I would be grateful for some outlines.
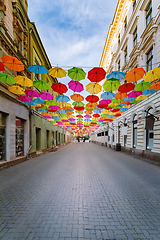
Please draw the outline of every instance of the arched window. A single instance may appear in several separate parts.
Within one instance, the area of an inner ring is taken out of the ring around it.
[[[153,108],[148,108],[148,110],[146,112],[146,122],[145,126],[146,132],[146,149],[150,150],[153,149],[154,137],[154,120],[155,122],[154,115],[153,117],[154,112]]]
[[[118,122],[118,143],[120,143],[120,122]]]
[[[127,118],[125,118],[124,121],[124,146],[128,145],[127,144]]]
[[[137,144],[137,114],[135,114],[133,118],[133,147],[136,148]]]

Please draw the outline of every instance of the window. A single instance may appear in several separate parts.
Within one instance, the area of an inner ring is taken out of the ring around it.
[[[128,62],[127,61],[127,45],[124,51],[124,63]]]
[[[152,1],[150,1],[146,9],[146,27],[148,25],[152,18]]]
[[[120,44],[120,33],[118,36],[118,47]]]
[[[133,3],[133,11],[135,9],[136,5],[136,0],[134,0]]]
[[[146,61],[147,65],[147,72],[151,70],[152,70],[152,66],[153,52],[153,47],[152,47],[147,54],[147,63]]]
[[[127,17],[126,15],[124,22],[124,30],[126,30],[127,26]]]
[[[108,131],[105,131],[105,136],[108,136]]]
[[[24,152],[24,121],[18,118],[16,118],[16,157],[23,156]]]
[[[133,122],[133,147],[136,148],[137,144],[137,115],[134,115]]]
[[[118,71],[120,71],[120,59],[118,62]]]
[[[154,124],[155,120],[153,115],[154,113],[154,112],[153,108],[149,108],[146,115],[146,128],[145,126],[146,132],[146,149],[149,150],[153,149],[154,143]]]
[[[133,49],[137,43],[137,26],[135,30],[133,33]]]
[[[6,129],[5,122],[5,116],[6,118],[5,114],[4,114],[0,112],[0,160],[5,160],[6,147],[5,140],[5,127]]]

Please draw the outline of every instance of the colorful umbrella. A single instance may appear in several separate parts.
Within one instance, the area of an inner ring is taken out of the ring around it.
[[[55,78],[61,78],[66,76],[67,74],[67,72],[63,69],[59,67],[57,67],[53,68],[49,69],[49,70],[48,74]]]
[[[13,77],[7,74],[1,73],[0,74],[0,81],[2,81],[2,82],[12,85],[10,84],[15,84],[16,83]]]
[[[148,95],[153,93],[157,91],[155,90],[151,90],[147,89],[142,92],[144,96],[145,95]]]
[[[40,98],[35,98],[37,99],[32,100],[32,103],[40,104],[44,104],[45,102],[46,101]]]
[[[18,97],[18,100],[23,101],[28,101],[26,102],[33,100],[31,98],[25,95],[22,95]]]
[[[123,98],[127,97],[127,93],[125,93],[119,92],[115,94],[115,98],[119,99],[123,99]]]
[[[127,97],[123,99],[124,101],[129,102],[135,100],[135,98],[133,98]]]
[[[108,92],[112,92],[118,89],[120,86],[121,85],[119,80],[114,81],[110,80],[106,80],[104,84],[103,85],[104,90]]]
[[[84,107],[74,107],[75,110],[80,111],[84,110]]]
[[[33,81],[28,78],[24,76],[16,76],[14,79],[16,83],[22,86],[30,87],[33,86]]]
[[[85,98],[86,100],[87,101],[91,103],[98,102],[99,101],[99,97],[95,95],[89,95]]]
[[[46,105],[50,106],[50,105],[54,106],[52,105],[58,105],[56,104],[58,103],[53,100],[47,100],[46,103]]]
[[[9,55],[5,55],[7,56],[1,57],[1,58],[4,65],[10,69],[16,71],[23,71],[24,69],[24,64],[15,57]]]
[[[38,81],[34,81],[33,84],[36,88],[44,91],[47,90],[48,90],[52,87],[45,81],[41,80],[36,80]]]
[[[125,77],[125,73],[118,71],[115,71],[111,72],[111,73],[107,75],[107,79],[110,80],[108,79],[114,78],[119,80]]]
[[[87,91],[91,94],[97,94],[102,91],[102,86],[97,83],[89,83],[86,87],[86,91]]]
[[[53,83],[51,87],[53,90],[54,91],[60,93],[60,94],[65,93],[69,90],[68,89],[65,84],[63,84],[59,82],[57,83]]]
[[[70,96],[73,101],[75,101],[80,102],[84,100],[84,97],[82,95],[78,94],[74,94]]]
[[[146,73],[146,71],[142,68],[135,68],[133,69],[127,73],[125,77],[126,81],[132,83],[132,82],[136,82],[141,79],[143,78],[143,77]]]
[[[49,108],[53,110],[57,110],[61,108],[60,107],[59,105],[50,105]]]
[[[145,82],[152,82],[160,78],[160,67],[156,67],[158,68],[155,68],[147,72],[145,76],[143,78]]]
[[[81,107],[85,105],[83,102],[73,102],[72,105],[76,107]]]
[[[29,71],[34,73],[37,74],[44,74],[48,73],[48,69],[45,68],[45,67],[38,65],[33,65],[29,67],[28,68]]]
[[[35,90],[31,89],[26,89],[25,92],[28,96],[33,97],[39,97],[39,93]]]
[[[68,83],[69,88],[75,92],[80,92],[84,90],[83,86],[80,82],[72,80]]]
[[[68,96],[64,95],[60,95],[56,97],[56,100],[62,102],[66,102],[70,101],[70,98]]]
[[[100,114],[93,114],[93,117],[97,118],[100,117]]]
[[[156,90],[160,89],[160,81],[158,82],[157,82],[153,84],[149,87],[149,90]]]
[[[141,82],[136,85],[135,86],[134,90],[137,91],[143,91],[149,88],[151,85],[149,82]]]
[[[10,86],[12,87],[8,87],[8,90],[13,93],[19,95],[23,95],[25,93],[23,88],[22,88],[18,86]]]
[[[101,94],[101,98],[104,100],[110,100],[115,97],[115,94],[110,92],[103,92],[105,93]]]
[[[73,68],[68,70],[68,75],[72,80],[79,81],[85,79],[86,74],[82,68],[78,68],[74,67]]]
[[[4,71],[5,70],[4,65],[1,61],[0,63],[0,71]]]
[[[135,87],[136,86],[132,83],[125,83],[121,85],[118,89],[118,91],[122,93],[126,93],[132,91]]]
[[[142,91],[136,91],[134,90],[128,94],[128,97],[132,98],[137,97],[141,95],[142,95]]]
[[[92,82],[96,82],[97,83],[104,79],[105,79],[106,73],[106,72],[103,68],[95,67],[88,72],[88,79]]]
[[[149,95],[141,95],[135,98],[137,99],[134,100],[138,101],[141,101],[149,97],[147,96]]]
[[[53,100],[54,96],[53,98],[53,94],[52,96],[49,92],[43,92],[41,93],[40,94],[40,98],[44,99],[45,100]]]
[[[97,102],[93,103],[90,103],[90,102],[86,104],[86,107],[95,107],[99,104]]]

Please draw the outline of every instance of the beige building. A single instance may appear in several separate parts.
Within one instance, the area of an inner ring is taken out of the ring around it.
[[[118,1],[114,16],[108,32],[100,63],[100,67],[103,67],[108,73],[118,70],[126,73],[136,67],[143,67],[146,71],[146,72],[156,67],[160,67],[160,4],[159,0],[136,0],[132,1],[128,0],[118,0]],[[121,144],[123,150],[127,151],[159,160],[160,158],[160,89],[146,99],[134,105],[119,117],[113,120],[113,122],[107,124],[91,135],[91,140],[105,144],[108,146],[115,148],[117,143]],[[154,124],[153,129],[146,130],[146,123],[150,114],[154,115]]]

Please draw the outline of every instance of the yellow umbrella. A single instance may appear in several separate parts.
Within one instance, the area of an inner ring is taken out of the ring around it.
[[[50,113],[51,116],[60,116],[56,113]]]
[[[143,78],[145,82],[152,82],[160,78],[160,67],[156,67],[158,68],[155,68],[147,72],[145,76]]]
[[[63,102],[59,105],[61,108],[66,107],[71,107],[71,104],[69,103]]]
[[[75,116],[73,115],[68,115],[68,118],[75,118]]]
[[[93,117],[92,120],[98,120],[100,118],[97,118]]]
[[[59,67],[57,67],[53,68],[49,69],[49,70],[48,74],[55,78],[61,78],[66,76],[67,74],[67,72],[63,69]]]
[[[8,87],[8,90],[13,93],[18,95],[22,95],[25,94],[24,89],[18,86],[10,86],[12,87]]]
[[[149,97],[147,96],[149,95],[141,95],[135,98],[136,101],[141,101]]]
[[[112,108],[118,105],[120,103],[111,103],[107,105],[109,106],[107,107],[111,107]]]
[[[68,118],[66,117],[60,117],[60,119],[64,120],[68,120]]]
[[[16,76],[14,79],[16,83],[17,83],[22,86],[30,87],[33,86],[33,81],[28,78],[24,76]]]
[[[86,87],[86,91],[87,91],[91,94],[97,94],[102,91],[102,86],[100,84],[96,83],[89,83]]]
[[[106,110],[102,111],[103,114],[107,114],[110,113],[110,110]]]

